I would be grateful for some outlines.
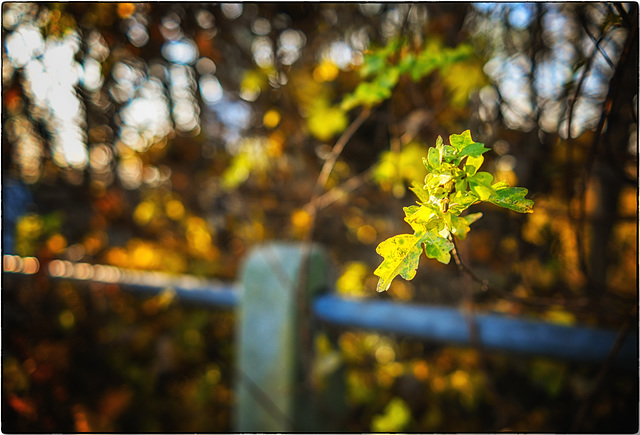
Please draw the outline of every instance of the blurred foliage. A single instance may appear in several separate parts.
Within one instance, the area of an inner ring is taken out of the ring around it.
[[[12,278],[4,281],[16,291],[2,301],[4,324],[13,331],[3,345],[3,425],[6,431],[29,432],[121,432],[198,431],[204,428],[230,428],[231,420],[233,339],[234,318],[232,314],[179,305],[168,290],[150,298],[139,299],[120,291],[117,285],[72,284],[66,281],[51,283]]]
[[[484,292],[474,295],[478,308],[566,324],[619,327],[637,304],[637,36],[637,4],[590,3],[361,3],[71,3],[3,3],[2,111],[3,231],[12,233],[2,252],[38,257],[41,272],[31,276],[3,275],[3,430],[22,432],[127,431],[137,432],[230,431],[233,402],[233,314],[180,305],[170,289],[148,298],[135,298],[115,285],[50,282],[43,271],[55,259],[234,280],[248,249],[267,240],[301,240],[315,220],[313,239],[327,247],[339,266],[337,289],[343,295],[458,306],[464,300],[454,266],[423,263],[412,283],[395,280],[385,295],[375,293],[376,244],[401,232],[402,209],[412,201],[407,188],[425,177],[419,158],[438,136],[470,130],[474,139],[490,146],[483,163],[495,181],[527,187],[537,212],[525,216],[480,206],[483,217],[458,248],[463,258],[478,274],[520,298],[547,297],[555,302],[542,308]],[[411,432],[566,431],[594,384],[598,367],[491,354],[481,367],[476,351],[344,330],[333,348],[322,338],[317,343],[316,373],[319,377],[343,367],[350,410],[343,426],[348,431],[394,430]],[[606,378],[581,426],[586,431],[624,432],[637,430],[637,375],[614,371]],[[328,180],[325,206],[313,217],[306,206],[333,144],[365,106],[372,113],[347,143]],[[32,199],[5,188],[14,184],[26,187]]]

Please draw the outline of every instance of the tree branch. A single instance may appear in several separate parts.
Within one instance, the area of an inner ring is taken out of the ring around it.
[[[451,235],[449,239],[454,246],[451,252],[459,271],[463,274],[467,276],[472,280],[481,285],[482,291],[491,291],[510,301],[521,303],[531,306],[543,308],[557,305],[561,303],[568,308],[578,309],[582,309],[588,306],[588,301],[560,301],[549,298],[525,298],[517,296],[508,291],[494,285],[490,284],[488,280],[479,278],[462,260],[459,254],[453,237]]]
[[[306,286],[309,274],[309,262],[312,244],[313,233],[315,229],[319,199],[325,187],[330,174],[339,156],[350,139],[369,116],[372,111],[366,106],[352,122],[337,140],[323,166],[316,182],[308,208],[310,219],[308,227],[302,239],[300,269],[298,275],[298,283],[296,291],[296,308],[299,322],[298,341],[300,352],[300,358],[303,374],[303,388],[312,391],[315,387],[315,381],[313,377],[313,342],[311,334],[312,323],[311,308]]]
[[[314,190],[314,199],[318,197],[320,193],[324,188],[331,172],[337,160],[345,146],[358,129],[371,113],[370,108],[365,107],[353,122],[346,129],[336,142],[325,162],[318,177]]]

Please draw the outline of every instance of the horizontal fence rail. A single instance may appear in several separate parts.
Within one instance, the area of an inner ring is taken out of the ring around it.
[[[133,292],[144,294],[153,294],[170,288],[180,300],[187,302],[203,304],[210,307],[234,308],[238,303],[238,284],[215,280],[209,280],[190,275],[179,275],[153,271],[144,271],[128,269],[105,265],[93,265],[88,263],[74,262],[63,260],[53,260],[48,265],[45,274],[54,279],[62,279],[83,282],[92,282],[108,284],[115,284]],[[21,257],[13,255],[3,255],[3,272],[31,275],[39,272],[40,262],[34,257]]]
[[[470,345],[468,318],[463,311],[454,308],[411,304],[372,300],[348,300],[327,293],[314,299],[314,313],[321,319],[329,323],[345,327],[371,329],[427,340],[464,345]],[[493,314],[477,314],[472,316],[478,332],[478,340],[484,348],[551,357],[576,361],[598,363],[606,359],[618,335],[615,331],[582,327],[566,326]],[[637,367],[637,335],[627,337],[616,358],[615,364],[621,367],[630,368]]]
[[[470,345],[468,318],[462,310],[449,307],[420,305],[388,301],[347,299],[328,292],[314,298],[312,305],[314,315],[323,322],[341,327],[363,329],[449,344]],[[486,349],[543,356],[581,362],[598,363],[606,359],[616,339],[616,331],[577,326],[567,326],[494,314],[476,313],[473,318],[477,328],[479,341]],[[170,288],[180,300],[209,307],[234,308],[239,304],[239,294],[243,289],[241,284],[204,279],[188,275],[174,275],[166,273],[131,270],[109,266],[54,260],[48,264],[46,273],[52,278],[77,281],[118,284],[124,289],[141,294],[154,294]],[[638,367],[638,334],[629,334],[620,349],[614,363],[618,368],[632,369]],[[34,274],[40,272],[37,258],[3,255],[3,272],[23,274]]]

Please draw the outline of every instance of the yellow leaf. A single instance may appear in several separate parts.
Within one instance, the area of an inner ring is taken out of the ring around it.
[[[331,81],[335,80],[339,72],[338,67],[334,63],[327,59],[325,59],[313,70],[313,77],[316,81],[321,82]]]
[[[337,293],[350,296],[363,296],[366,292],[364,281],[369,273],[369,270],[365,263],[361,262],[349,262],[345,267],[343,272],[336,282]]]
[[[482,69],[482,65],[476,62],[456,62],[444,71],[442,75],[445,86],[451,94],[451,102],[454,107],[461,107],[466,105],[470,95],[473,91],[482,87],[488,82],[486,77]]]
[[[316,104],[311,108],[307,122],[310,132],[317,138],[322,141],[328,141],[337,134],[342,132],[346,127],[348,123],[348,119],[345,112],[338,107],[328,107],[320,103],[321,104]]]

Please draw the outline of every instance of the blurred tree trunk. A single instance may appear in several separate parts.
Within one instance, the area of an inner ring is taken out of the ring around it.
[[[609,91],[604,104],[602,116],[594,141],[592,153],[593,169],[589,188],[593,189],[594,199],[591,216],[588,266],[591,279],[588,288],[590,295],[597,299],[606,291],[607,281],[607,269],[612,252],[616,248],[609,243],[614,225],[618,217],[618,200],[625,181],[624,164],[629,157],[629,137],[631,129],[637,121],[634,109],[638,86],[638,44],[637,29],[638,25],[637,4],[633,4],[625,22],[629,30],[624,48],[609,86]]]

